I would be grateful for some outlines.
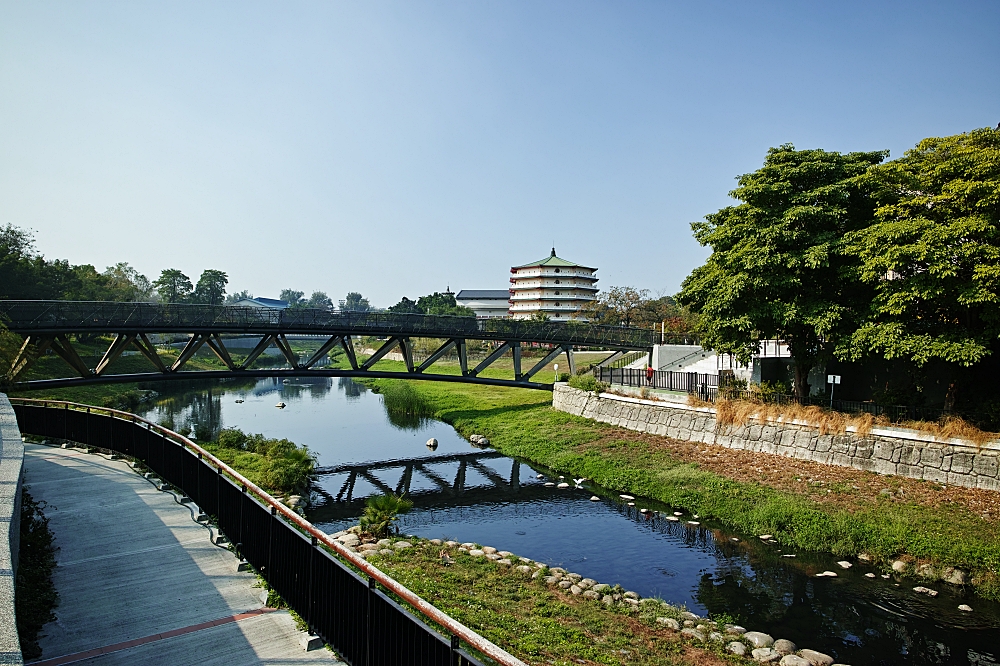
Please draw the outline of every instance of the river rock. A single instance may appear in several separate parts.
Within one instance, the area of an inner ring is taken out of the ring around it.
[[[760,632],[752,631],[743,634],[743,641],[748,642],[756,648],[769,648],[774,644],[774,640],[770,635]]]
[[[363,544],[358,548],[359,551],[364,552],[377,550],[381,547],[377,544],[373,543]]]
[[[731,624],[726,624],[725,627],[726,633],[733,635],[741,635],[746,633],[746,629],[742,626]]]
[[[406,541],[399,541],[393,544],[393,548],[400,550],[413,547],[411,543]]]
[[[792,654],[797,650],[797,646],[792,641],[785,639],[777,639],[773,645],[773,649],[783,656]]]
[[[834,659],[828,655],[809,649],[804,649],[799,651],[799,656],[806,660],[810,666],[832,666],[834,662]]]
[[[583,589],[576,585],[572,585],[569,589],[570,589],[570,592],[574,595],[578,595],[582,594],[583,590]]]
[[[379,556],[379,552],[372,550],[368,550],[370,551],[365,551],[360,553],[361,557],[367,560]]]
[[[938,591],[922,586],[918,586],[913,588],[913,591],[919,594],[926,594],[931,597],[935,597],[938,595]]]
[[[636,498],[632,496],[625,494],[621,494],[618,496],[622,499],[627,500],[633,500]]]
[[[799,656],[792,654],[787,654],[780,659],[779,666],[811,666],[807,660]]]
[[[512,558],[514,554],[509,551],[497,551],[497,555],[498,553],[501,557],[508,558]]]
[[[679,522],[679,518],[678,518],[675,516],[666,516],[666,520],[673,522]]]
[[[570,484],[565,482],[560,482],[556,487],[560,489],[565,489],[570,487]]]
[[[639,600],[632,598],[623,598],[622,601],[623,604],[631,605],[633,607],[638,608],[639,604]]]
[[[530,576],[534,571],[531,566],[523,565],[518,565],[514,570],[521,574],[526,576]]]
[[[745,656],[747,648],[742,642],[737,641],[733,641],[728,644],[726,648],[728,652],[732,653],[738,656]]]
[[[378,551],[378,554],[384,556],[389,556],[394,554],[394,551],[387,548],[385,548]]]
[[[433,450],[437,448],[438,446],[438,440],[434,438],[431,438],[427,440],[426,444],[427,448],[429,448]]]
[[[590,599],[599,599],[601,595],[597,593],[592,590],[586,590],[582,593],[584,597]]]
[[[444,545],[448,547],[456,547],[460,545],[458,542],[451,540],[444,542]]]
[[[560,582],[561,578],[556,576],[548,576],[543,579],[547,584],[554,585]]]
[[[349,533],[341,536],[336,539],[344,545],[356,546],[360,544],[360,539],[357,534]]]
[[[864,562],[869,563],[873,561],[873,557],[867,553],[862,553],[857,556],[857,560]]]
[[[503,558],[501,558],[499,554],[493,553],[485,553],[484,557],[492,561],[498,561]]]
[[[440,546],[444,544],[443,543],[441,539],[435,539],[437,538],[429,540],[429,543],[436,546]]]
[[[942,571],[941,578],[944,582],[954,585],[964,585],[966,581],[964,571],[950,567],[947,567]]]
[[[709,632],[708,638],[710,641],[717,642],[722,642],[725,638],[722,634],[716,631]]]
[[[701,641],[705,641],[706,637],[704,633],[698,629],[694,628],[685,628],[681,630],[681,634],[694,638]]]
[[[485,554],[482,550],[478,549],[473,549],[469,550],[469,555],[473,557],[483,557]]]
[[[837,563],[840,567],[844,569],[848,569],[852,567],[853,565],[851,562],[847,561],[838,561]]]
[[[544,485],[546,487],[555,487],[556,484],[553,482],[545,482]]]
[[[965,612],[973,612],[973,609],[969,606],[965,604],[962,604],[958,606],[958,610]]]
[[[567,580],[562,580],[558,583],[558,587],[562,589],[568,589],[573,586],[572,582]]]
[[[511,566],[512,565],[512,561],[510,559],[506,558],[501,558],[496,560],[497,565],[507,566]]]
[[[595,495],[590,497],[590,501],[600,501],[601,498]]]
[[[677,631],[681,630],[681,625],[677,620],[673,618],[661,617],[657,617],[656,622],[663,625],[672,630]]]
[[[622,594],[624,598],[632,599],[637,601],[641,598],[639,594],[633,591],[627,591]]]
[[[593,579],[587,578],[583,578],[580,582],[580,584],[584,585],[589,588],[595,587],[598,582]]]
[[[554,573],[563,574],[567,573],[565,569],[560,567],[551,567],[549,570]]]
[[[488,554],[494,554],[498,552],[496,548],[488,546],[484,546],[481,550],[485,553]]]
[[[683,626],[688,627],[694,627],[696,623],[692,620],[684,620],[683,622]]]
[[[701,619],[700,616],[689,611],[684,611],[680,614],[683,619],[692,620],[696,621]]]
[[[610,606],[614,603],[614,599],[612,595],[605,594],[601,599],[602,603],[608,606]]]
[[[770,647],[765,647],[763,648],[756,648],[752,650],[751,654],[754,660],[761,663],[773,663],[779,661],[782,656]]]
[[[869,573],[864,574],[866,578],[875,578],[876,576],[876,574],[871,572],[867,572]]]
[[[894,572],[902,574],[906,572],[908,565],[905,561],[901,560],[897,560],[892,562],[891,567]]]
[[[582,580],[583,576],[576,573],[571,572],[565,574],[565,578],[566,578],[575,582]]]
[[[461,546],[469,550],[472,550],[477,548],[476,544],[470,542],[466,542],[461,544]]]

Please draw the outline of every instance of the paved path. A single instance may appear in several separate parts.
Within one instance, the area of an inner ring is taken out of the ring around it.
[[[301,635],[287,612],[263,609],[252,573],[236,571],[236,557],[211,543],[209,529],[192,520],[192,509],[177,503],[171,493],[158,491],[124,463],[76,450],[27,444],[24,462],[27,486],[35,499],[47,502],[46,512],[59,549],[54,579],[60,598],[56,620],[43,628],[41,664],[168,664],[175,666],[190,664],[275,664],[338,663],[326,649],[307,652],[299,645]]]

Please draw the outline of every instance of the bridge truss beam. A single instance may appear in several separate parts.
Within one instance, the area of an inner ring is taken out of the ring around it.
[[[412,339],[408,336],[391,336],[368,358],[359,363],[351,335],[334,335],[322,342],[317,350],[303,360],[293,350],[286,336],[279,334],[263,335],[242,362],[236,362],[219,333],[193,333],[171,364],[164,361],[145,333],[118,333],[93,369],[88,366],[66,335],[44,336],[27,336],[9,371],[16,380],[40,356],[50,350],[64,360],[77,375],[73,377],[16,382],[16,388],[26,390],[101,383],[144,382],[163,380],[274,377],[355,377],[420,379],[551,390],[551,384],[532,381],[539,372],[560,355],[566,354],[568,369],[573,369],[572,345],[557,345],[527,371],[522,370],[522,347],[520,341],[502,342],[475,367],[469,368],[466,338],[450,338],[422,361],[416,360]],[[152,365],[149,373],[112,374],[108,370],[131,347]],[[226,370],[186,370],[187,364],[205,346],[225,365]],[[255,362],[269,347],[276,347],[290,367],[277,369],[253,367]],[[513,379],[482,377],[484,372],[509,353],[513,361]],[[385,372],[373,368],[397,347],[407,369],[403,372]],[[458,355],[460,374],[446,374],[427,371],[452,350]],[[351,367],[346,369],[320,367],[330,350],[338,346],[343,349]]]

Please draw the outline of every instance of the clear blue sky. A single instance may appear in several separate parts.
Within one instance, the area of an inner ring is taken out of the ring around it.
[[[325,290],[335,299],[357,289],[382,306],[439,289],[507,288],[510,266],[543,257],[554,241],[560,256],[599,268],[600,287],[628,284],[670,294],[707,253],[691,239],[689,223],[728,204],[735,176],[758,168],[768,147],[785,143],[840,151],[890,149],[895,157],[924,137],[956,133],[1000,122],[1000,2],[395,2],[5,2],[0,5],[0,221],[34,229],[45,256],[104,267],[124,259],[154,279],[162,268],[177,267],[195,279],[203,268],[221,268],[230,274],[230,289],[274,297],[282,287]]]

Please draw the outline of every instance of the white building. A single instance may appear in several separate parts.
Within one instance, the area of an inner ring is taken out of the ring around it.
[[[478,319],[485,319],[503,317],[507,317],[509,304],[510,294],[509,290],[460,290],[456,297],[457,305],[468,307],[474,311]]]
[[[587,303],[595,300],[598,289],[594,284],[599,280],[595,275],[597,269],[576,264],[557,257],[553,247],[550,255],[542,260],[511,268],[509,314],[514,319],[528,319],[541,312],[554,322],[574,319],[586,319],[578,312]]]

